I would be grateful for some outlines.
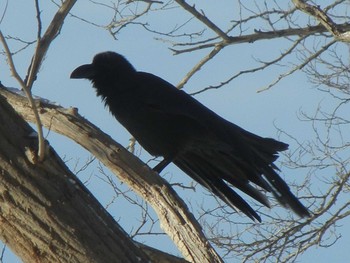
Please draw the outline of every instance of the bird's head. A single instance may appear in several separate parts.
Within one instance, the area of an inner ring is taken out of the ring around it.
[[[103,84],[104,80],[112,81],[117,80],[124,77],[136,72],[132,65],[121,55],[114,52],[109,51],[107,52],[99,53],[93,58],[93,62],[90,64],[85,64],[78,67],[71,73],[70,78],[77,79],[83,79],[83,78],[91,80],[93,83],[98,85],[99,83]]]

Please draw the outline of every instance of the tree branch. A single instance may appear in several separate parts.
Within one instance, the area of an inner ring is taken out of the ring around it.
[[[64,1],[52,20],[42,38],[39,38],[37,42],[37,46],[30,65],[25,82],[28,89],[31,89],[38,73],[43,60],[47,52],[52,41],[56,38],[60,31],[63,25],[64,20],[67,15],[76,2],[76,0],[67,0]],[[41,26],[39,23],[39,29],[41,32]],[[40,35],[38,31],[38,38]]]
[[[40,110],[41,118],[44,126],[75,141],[94,155],[122,181],[127,184],[153,207],[158,215],[161,227],[168,234],[185,258],[191,262],[222,262],[222,260],[211,246],[203,234],[201,227],[191,213],[189,213],[187,206],[178,196],[168,183],[154,172],[150,168],[96,127],[78,114],[76,109],[67,109],[47,103],[43,101],[38,101]],[[0,94],[6,97],[9,103],[28,121],[33,121],[33,114],[28,109],[29,106],[27,102],[22,96],[10,92],[4,89],[0,89]]]
[[[226,33],[221,30],[220,28],[204,15],[202,14],[198,11],[197,10],[194,5],[192,6],[191,6],[183,0],[176,0],[176,2],[200,21],[206,25],[207,27],[211,29],[219,36],[224,40],[229,40],[229,38]]]
[[[341,27],[337,24],[318,6],[311,5],[302,0],[292,0],[292,1],[296,7],[297,8],[303,12],[315,18],[322,24],[324,28],[332,34],[335,38],[335,39],[339,41],[350,42],[350,32],[346,31],[343,31]]]
[[[38,111],[35,104],[32,96],[31,91],[24,82],[18,73],[16,69],[15,65],[13,61],[12,55],[9,48],[7,43],[1,31],[0,32],[0,41],[3,45],[5,50],[6,55],[9,65],[11,73],[13,76],[17,81],[26,95],[27,99],[28,99],[31,106],[31,110],[33,113],[35,117],[35,123],[37,127],[38,139],[38,151],[33,160],[35,162],[39,161],[40,162],[44,161],[45,155],[45,142],[43,134],[42,126]]]
[[[201,69],[201,67],[209,61],[221,51],[221,50],[225,47],[221,45],[217,45],[211,52],[197,63],[186,75],[180,82],[177,86],[178,89],[182,89],[184,86],[193,75]]]
[[[149,262],[149,259],[118,225],[80,181],[68,169],[52,148],[48,147],[47,157],[45,162],[33,165],[29,160],[37,145],[31,136],[33,130],[13,109],[1,95],[0,97],[0,138],[0,196],[0,238],[25,262],[65,262],[70,263],[101,262]],[[27,104],[27,111],[30,107],[24,97],[23,99]]]

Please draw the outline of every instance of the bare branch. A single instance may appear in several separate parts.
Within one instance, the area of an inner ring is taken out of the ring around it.
[[[336,40],[347,42],[350,42],[350,32],[346,31],[345,33],[339,25],[338,25],[318,6],[311,5],[302,0],[292,0],[296,7],[297,8],[302,11],[309,15],[314,17],[334,36]]]
[[[224,40],[228,42],[229,38],[226,33],[224,33],[221,29],[205,16],[206,15],[202,13],[202,14],[198,11],[197,10],[194,5],[192,6],[189,5],[186,1],[182,0],[176,0],[177,3],[199,20],[207,26],[207,27],[211,29],[219,36]]]
[[[329,43],[321,48],[318,52],[316,52],[312,55],[306,59],[304,61],[302,64],[296,66],[289,71],[285,73],[280,75],[276,80],[271,83],[266,87],[262,89],[258,90],[258,92],[262,92],[268,90],[275,85],[280,81],[286,77],[292,74],[297,71],[302,69],[308,64],[323,53],[325,51],[334,44],[336,43],[336,40],[334,40]]]
[[[37,31],[37,41],[39,42],[41,38],[42,27],[41,14],[39,3],[39,0],[35,0],[36,15],[37,21],[38,30]]]
[[[19,75],[15,67],[15,65],[12,58],[12,55],[5,39],[1,31],[0,32],[0,41],[3,45],[5,50],[11,73],[18,82],[22,89],[25,93],[27,98],[28,99],[35,117],[35,122],[37,127],[38,137],[38,151],[37,155],[33,161],[36,162],[38,161],[41,162],[44,160],[45,156],[45,141],[43,133],[41,120],[39,116],[38,110],[35,103],[31,93],[31,91]]]
[[[62,26],[63,26],[63,22],[65,18],[69,12],[76,2],[76,0],[67,0],[64,1],[52,20],[45,33],[43,37],[38,40],[37,45],[35,52],[32,58],[31,64],[28,70],[27,76],[25,82],[29,90],[31,89],[35,80],[43,60],[47,52],[52,41],[56,38],[59,33]],[[40,22],[38,27],[39,31],[40,31],[41,29]],[[37,33],[40,37],[40,32]]]
[[[57,12],[49,26],[43,37],[41,39],[41,31],[42,25],[40,15],[40,11],[39,2],[36,0],[35,4],[37,15],[38,26],[38,30],[37,37],[38,37],[36,50],[34,55],[30,66],[28,70],[28,74],[27,79],[23,81],[17,72],[14,64],[12,59],[12,55],[5,39],[1,31],[0,34],[0,39],[3,44],[10,65],[10,69],[13,75],[18,82],[25,93],[27,97],[30,102],[35,118],[35,122],[37,126],[38,136],[38,153],[34,161],[35,162],[37,161],[42,162],[45,157],[45,142],[42,129],[41,121],[31,94],[31,89],[33,84],[35,80],[41,64],[46,53],[51,43],[57,35],[59,31],[63,24],[63,22],[70,9],[72,8],[76,1],[77,0],[68,0],[63,3],[61,7]]]
[[[194,66],[180,82],[177,86],[178,89],[182,89],[183,87],[193,75],[201,69],[201,67],[209,61],[223,49],[225,47],[222,45],[217,45],[211,52],[198,63]]]
[[[132,263],[137,262],[148,262],[149,259],[140,248],[125,232],[103,208],[90,192],[86,188],[68,169],[52,148],[48,146],[48,153],[45,162],[35,165],[29,164],[26,152],[31,150],[35,145],[30,135],[33,131],[29,124],[20,117],[2,95],[0,101],[0,122],[4,124],[0,128],[0,135],[2,139],[0,143],[1,199],[2,207],[1,211],[0,238],[25,262],[124,262]],[[27,99],[23,97],[24,101],[28,104]]]
[[[279,56],[275,59],[268,61],[258,61],[263,65],[258,67],[243,70],[237,73],[228,79],[223,81],[217,85],[212,85],[195,92],[191,93],[191,95],[196,95],[211,89],[217,89],[222,87],[228,84],[235,79],[244,74],[251,73],[255,73],[255,72],[263,70],[270,66],[277,64],[287,56],[291,54],[296,47],[300,44],[300,42],[304,40],[304,37],[299,38],[301,39],[296,40],[292,46],[285,51]]]
[[[5,16],[7,8],[8,8],[8,0],[6,0],[6,2],[3,13],[2,14],[0,20],[0,24],[1,24]]]

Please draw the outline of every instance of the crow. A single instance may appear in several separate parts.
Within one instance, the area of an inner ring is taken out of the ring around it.
[[[260,217],[243,198],[232,189],[236,188],[250,196],[265,206],[270,207],[269,201],[263,192],[271,192],[282,205],[290,208],[301,217],[310,216],[309,212],[293,194],[288,186],[277,173],[278,169],[273,163],[278,157],[278,152],[286,150],[289,145],[270,138],[263,138],[247,131],[221,117],[200,103],[191,96],[159,77],[149,73],[137,71],[122,55],[110,51],[97,54],[91,64],[81,65],[72,72],[70,77],[74,79],[87,79],[91,81],[97,93],[102,99],[112,114],[151,155],[163,157],[162,161],[153,168],[159,174],[171,161],[184,172],[221,199],[235,210],[240,210],[254,221],[262,222]]]

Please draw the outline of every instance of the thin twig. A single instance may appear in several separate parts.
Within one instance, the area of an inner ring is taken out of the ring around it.
[[[11,72],[13,76],[18,82],[25,93],[29,101],[35,117],[38,134],[38,153],[37,160],[40,162],[44,160],[45,148],[45,140],[43,135],[42,124],[39,115],[38,110],[35,103],[30,90],[26,85],[23,80],[18,73],[15,67],[15,65],[8,45],[2,33],[2,31],[0,31],[0,40],[2,43],[4,47],[7,58]]]
[[[40,17],[41,13],[39,4],[39,0],[35,0],[36,15],[38,28],[37,37],[38,42],[41,38],[42,26],[41,15]]]
[[[186,75],[180,82],[177,86],[178,89],[182,89],[183,87],[194,74],[200,70],[203,65],[209,61],[221,51],[225,46],[223,45],[217,45],[212,51],[194,66]]]
[[[3,13],[0,19],[0,24],[1,24],[5,16],[7,10],[8,4],[8,0],[7,0],[5,6]]]
[[[76,2],[76,0],[65,0],[55,15],[51,22],[42,38],[39,39],[37,45],[35,52],[33,56],[31,64],[28,70],[28,73],[26,79],[26,86],[31,89],[36,78],[38,72],[45,56],[51,43],[57,36],[62,28],[63,22],[65,18],[69,12]]]
[[[297,71],[302,69],[313,60],[319,56],[331,46],[337,42],[336,40],[331,41],[331,42],[324,46],[318,51],[306,59],[302,64],[298,65],[291,70],[285,73],[280,75],[276,80],[268,85],[268,86],[257,91],[259,93],[268,90],[279,82],[286,77],[292,74]]]
[[[176,0],[177,3],[199,20],[203,23],[209,28],[211,29],[219,36],[224,40],[227,41],[230,39],[228,35],[223,31],[215,24],[202,13],[198,12],[194,5],[192,6],[187,3],[185,2],[187,1],[180,0]]]
[[[226,80],[219,83],[219,84],[206,87],[200,90],[194,92],[189,95],[197,95],[211,89],[218,89],[228,84],[235,79],[241,76],[242,75],[250,73],[254,73],[258,71],[261,71],[271,66],[271,65],[275,65],[281,61],[293,52],[294,49],[299,45],[301,41],[305,39],[307,37],[301,37],[301,38],[295,41],[294,41],[293,45],[284,52],[281,55],[274,59],[270,61],[264,62],[260,61],[263,65],[253,68],[242,70],[237,73]]]
[[[6,247],[6,244],[4,244],[1,250],[0,261],[0,263],[3,263],[4,261],[4,256],[6,249],[7,245]]]

